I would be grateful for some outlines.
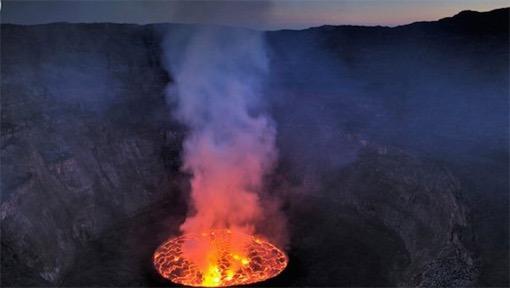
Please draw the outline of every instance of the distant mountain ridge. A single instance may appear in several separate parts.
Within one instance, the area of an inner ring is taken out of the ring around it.
[[[436,21],[428,22],[417,22],[403,26],[431,25],[438,26],[453,32],[470,32],[474,34],[490,34],[509,33],[510,7],[492,10],[487,12],[480,12],[468,10],[462,11],[451,17],[447,17]]]
[[[510,7],[509,7],[495,9],[490,11],[482,12],[470,10],[464,10],[453,16],[431,21],[418,21],[407,24],[391,27],[379,25],[352,25],[348,24],[338,25],[328,25],[316,26],[304,29],[285,29],[273,30],[273,32],[280,31],[297,31],[327,27],[344,27],[383,28],[398,28],[414,26],[433,25],[441,25],[447,27],[453,28],[461,26],[468,28],[479,27],[478,32],[489,32],[487,31],[500,32],[509,31],[510,11]],[[0,23],[0,26],[36,26],[61,24],[82,25],[102,25],[106,24],[115,25],[136,25],[140,26],[179,25],[187,26],[200,25],[196,24],[166,23],[154,23],[141,25],[130,23],[112,23],[108,22],[94,23],[79,23],[57,22],[53,22],[49,23],[32,25],[22,24]]]

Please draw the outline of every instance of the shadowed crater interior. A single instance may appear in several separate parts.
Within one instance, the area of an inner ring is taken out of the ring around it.
[[[285,212],[289,217],[291,238],[288,252],[289,264],[286,270],[275,278],[253,286],[364,286],[429,285],[440,285],[454,283],[460,286],[469,285],[477,277],[471,253],[463,246],[462,233],[467,226],[465,208],[458,202],[455,196],[459,189],[456,179],[445,169],[433,162],[420,159],[398,150],[372,147],[364,150],[356,161],[330,177],[318,190],[307,193],[298,193],[286,199]],[[185,219],[184,200],[182,196],[150,207],[120,224],[114,226],[78,254],[75,263],[62,281],[62,286],[100,286],[106,283],[116,286],[177,286],[159,275],[152,266],[152,254],[157,246],[169,236],[178,234],[177,226]]]

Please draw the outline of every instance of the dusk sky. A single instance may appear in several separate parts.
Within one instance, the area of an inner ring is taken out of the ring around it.
[[[234,1],[183,1],[119,0],[77,1],[73,0],[61,1],[48,1],[2,0],[1,23],[34,24],[57,22],[103,22],[147,24],[168,22],[173,23],[190,23],[213,24],[248,27],[258,29],[279,29],[286,28],[297,29],[328,24],[335,25],[345,24],[395,26],[420,21],[433,21],[442,18],[452,16],[463,10],[487,11],[509,6],[509,0],[339,0],[313,0]]]

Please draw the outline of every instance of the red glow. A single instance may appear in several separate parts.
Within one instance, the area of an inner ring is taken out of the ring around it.
[[[161,275],[175,283],[191,286],[211,287],[240,285],[258,282],[274,277],[284,270],[288,262],[285,254],[272,244],[259,238],[230,230],[216,230],[211,232],[199,234],[186,234],[179,237],[169,239],[158,247],[154,254],[154,265]]]

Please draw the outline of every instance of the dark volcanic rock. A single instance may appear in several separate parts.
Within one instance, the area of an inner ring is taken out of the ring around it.
[[[401,286],[439,286],[448,287],[477,285],[477,271],[473,253],[466,248],[463,241],[470,243],[470,239],[464,239],[467,231],[471,229],[468,219],[467,207],[461,201],[461,187],[459,182],[448,170],[429,159],[386,147],[372,147],[361,152],[359,159],[354,165],[343,170],[340,176],[332,180],[327,189],[332,192],[329,196],[348,206],[353,206],[363,216],[380,222],[394,232],[402,239],[409,256],[409,265],[397,272],[396,283]]]
[[[465,201],[472,207],[470,221],[474,230],[471,237],[474,243],[470,247],[481,257],[481,286],[509,286],[509,188],[510,158],[508,148],[510,135],[508,106],[510,77],[509,7],[484,13],[466,12],[434,22],[425,22],[396,27],[324,26],[298,31],[289,30],[269,32],[268,37],[273,74],[270,92],[281,138],[282,153],[290,158],[298,158],[294,162],[323,168],[325,162],[347,162],[339,156],[352,155],[352,149],[338,134],[402,148],[407,151],[420,151],[443,163],[458,177]],[[312,154],[306,151],[321,151]]]
[[[0,210],[2,234],[2,255],[16,255],[19,266],[53,283],[57,283],[74,261],[75,252],[103,233],[109,226],[128,217],[138,210],[165,197],[167,191],[161,190],[169,174],[160,152],[168,157],[180,151],[180,139],[166,139],[168,133],[179,131],[172,127],[165,107],[163,91],[168,79],[159,65],[159,43],[150,29],[132,25],[112,25],[108,24],[80,25],[51,24],[36,26],[22,26],[2,25],[2,76],[1,80],[2,108],[2,138],[1,147],[2,201]],[[18,277],[14,281],[10,276],[12,264],[8,257],[2,257],[2,283],[8,285],[33,285],[32,277]],[[44,281],[35,286],[46,286]]]

